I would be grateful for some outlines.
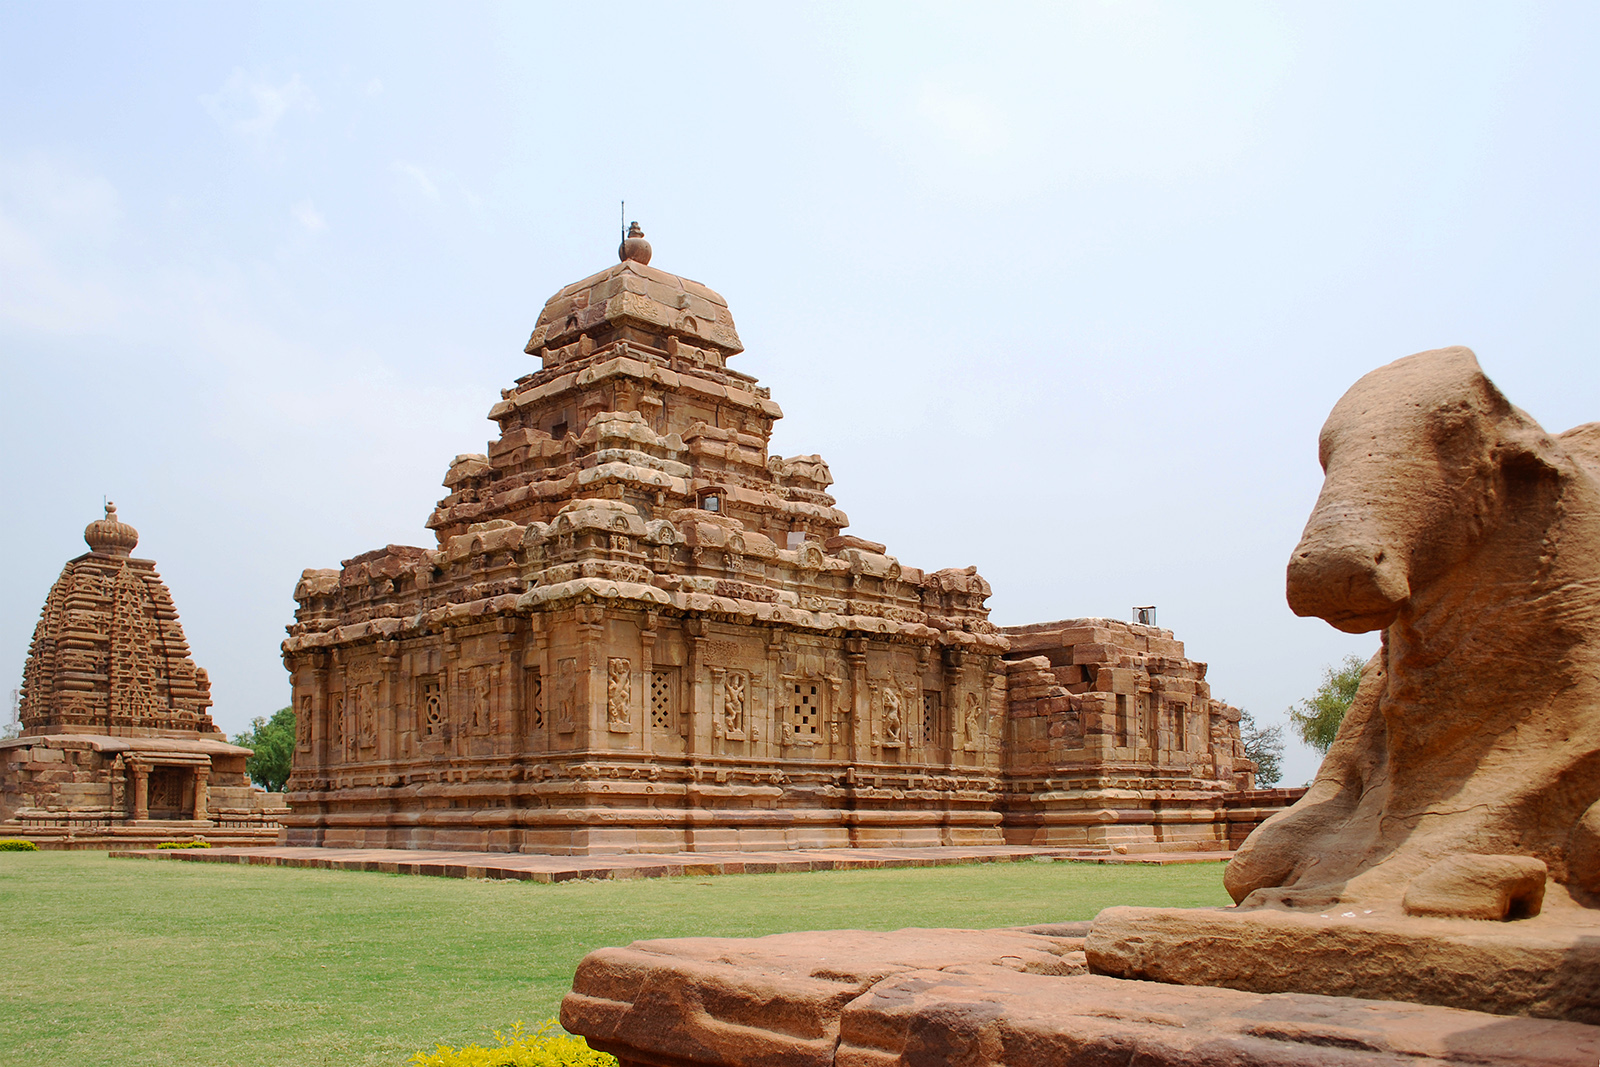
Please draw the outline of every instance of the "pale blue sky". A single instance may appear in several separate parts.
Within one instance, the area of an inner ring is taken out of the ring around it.
[[[1224,696],[1271,722],[1315,686],[1324,663],[1377,645],[1288,613],[1282,570],[1319,487],[1315,433],[1338,395],[1366,370],[1419,349],[1467,343],[1508,395],[1553,431],[1600,417],[1597,92],[1600,10],[1589,4],[513,5],[0,4],[0,359],[5,501],[0,670],[18,680],[40,604],[107,494],[161,566],[230,733],[288,700],[277,649],[298,574],[387,543],[432,544],[423,524],[452,455],[483,450],[498,389],[534,368],[520,348],[553,291],[614,261],[619,198],[646,229],[659,267],[703,281],[727,296],[748,351],[736,361],[785,407],[773,450],[825,455],[853,528],[916,567],[979,565],[998,623],[1111,614],[1153,602]],[[1315,758],[1293,752],[1287,780],[1308,779]]]

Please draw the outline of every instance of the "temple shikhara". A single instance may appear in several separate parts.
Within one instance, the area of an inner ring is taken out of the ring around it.
[[[990,843],[1225,849],[1282,799],[1257,792],[1239,741],[1238,711],[1211,698],[1204,673],[1169,631],[1095,618],[1002,629],[988,621],[989,584],[970,567],[927,571],[903,564],[881,544],[848,534],[822,457],[770,455],[767,441],[781,410],[755,378],[729,365],[744,350],[725,300],[705,285],[650,267],[650,248],[635,224],[614,267],[564,288],[547,302],[525,349],[541,366],[504,391],[488,416],[499,428],[486,453],[456,456],[430,519],[434,547],[387,546],[303,575],[284,652],[299,726],[283,841],[291,845],[481,849],[559,853]]]
[[[26,662],[19,709],[21,737],[0,742],[0,836],[23,836],[59,847],[104,847],[200,836],[222,844],[269,843],[275,839],[281,800],[252,788],[244,769],[250,750],[230,743],[210,718],[210,685],[205,671],[194,664],[170,594],[151,561],[132,557],[139,532],[118,519],[115,505],[107,503],[104,517],[89,524],[83,536],[91,551],[69,561],[47,597]]]

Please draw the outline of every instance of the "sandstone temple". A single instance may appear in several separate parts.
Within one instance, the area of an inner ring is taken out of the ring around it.
[[[1204,672],[1167,630],[1094,618],[1001,629],[988,620],[989,584],[970,567],[927,571],[903,564],[881,544],[848,534],[822,457],[770,455],[768,439],[781,410],[755,378],[729,365],[744,350],[725,300],[705,285],[650,267],[651,248],[634,225],[614,267],[564,288],[547,302],[525,349],[541,366],[503,391],[488,415],[499,429],[486,454],[457,455],[431,518],[434,547],[387,546],[303,575],[284,651],[299,727],[283,842],[294,845],[514,850],[560,853],[993,843],[1223,850],[1240,839],[1284,793],[1252,791],[1254,765],[1242,756],[1237,710],[1211,698]]]
[[[252,788],[244,768],[251,750],[229,743],[207,713],[211,703],[207,672],[194,664],[170,594],[151,561],[132,557],[139,532],[118,519],[115,504],[106,504],[104,518],[90,523],[83,534],[90,551],[68,562],[48,596],[26,661],[19,713],[22,736],[0,743],[0,837],[24,836],[57,847],[99,847],[142,844],[198,836],[215,843],[271,843],[277,836],[278,799]]]

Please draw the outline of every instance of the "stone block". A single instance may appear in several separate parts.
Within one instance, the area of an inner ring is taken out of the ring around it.
[[[1524,1015],[1600,1025],[1600,917],[1569,902],[1531,919],[1502,923],[1378,914],[1357,906],[1339,906],[1318,914],[1275,910],[1112,908],[1099,914],[1086,946],[1091,971],[1109,976],[1274,993],[1291,992],[1373,999],[1399,999],[1500,1015]]]
[[[1564,1021],[1502,1017],[1411,1003],[1175,986],[1082,974],[1075,949],[1082,929],[1067,925],[1008,931],[909,930],[886,934],[840,931],[749,939],[689,939],[648,942],[592,953],[581,963],[562,1009],[562,1025],[628,1064],[854,1067],[1034,1067],[1053,1064],[1139,1064],[1157,1067],[1248,1065],[1252,1067],[1466,1067],[1591,1067],[1600,1057],[1600,1028]]]

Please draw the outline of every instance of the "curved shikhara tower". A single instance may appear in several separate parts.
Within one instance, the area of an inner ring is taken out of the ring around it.
[[[151,562],[130,556],[139,539],[136,529],[118,520],[115,504],[107,504],[104,518],[89,524],[83,536],[91,551],[68,562],[48,596],[34,634],[25,670],[19,713],[25,736],[51,733],[125,735],[222,736],[207,712],[212,703],[207,673],[193,663],[170,593]]]
[[[1228,835],[1220,797],[1250,765],[1236,758],[1238,712],[1217,702],[1169,632],[1101,620],[1048,624],[1012,638],[988,620],[989,584],[970,567],[929,572],[903,565],[880,544],[847,534],[822,457],[771,455],[768,439],[782,411],[756,379],[729,366],[744,350],[724,298],[704,285],[649,266],[650,248],[635,226],[613,267],[564,288],[546,303],[525,349],[541,366],[506,389],[489,413],[499,432],[484,454],[457,455],[443,481],[447,491],[428,521],[435,547],[388,546],[303,575],[283,656],[293,680],[299,733],[285,821],[287,844],[586,852],[786,848],[853,845],[1106,842],[1108,789],[1139,814],[1124,839],[1157,841],[1155,806],[1193,847],[1225,847]],[[949,506],[930,494],[931,514]]]
[[[250,787],[243,764],[250,750],[229,743],[210,716],[210,685],[205,671],[194,663],[169,591],[151,561],[132,557],[139,533],[118,518],[115,504],[106,504],[105,517],[90,523],[83,534],[90,551],[69,561],[46,599],[26,661],[19,708],[21,736],[0,746],[0,835],[25,832],[47,843],[85,847],[196,833],[233,840],[274,837],[273,821],[262,814],[268,803]]]

